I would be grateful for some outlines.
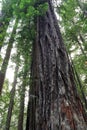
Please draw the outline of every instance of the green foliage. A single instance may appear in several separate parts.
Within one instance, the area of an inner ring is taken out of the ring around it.
[[[33,6],[29,6],[27,9],[27,12],[26,16],[30,18],[30,17],[34,17],[37,13],[37,11]]]
[[[41,4],[36,7],[35,8],[35,4],[38,2],[35,0],[32,1],[32,0],[27,1],[29,0],[24,0],[26,1],[22,0],[21,1],[19,4],[20,5],[14,4],[13,5],[13,10],[14,10],[13,14],[17,17],[21,18],[22,19],[31,18],[36,16],[43,15],[45,14],[48,8],[48,4],[46,3]]]
[[[45,15],[45,14],[48,9],[48,3],[43,3],[45,4],[42,4],[37,7],[38,15]]]

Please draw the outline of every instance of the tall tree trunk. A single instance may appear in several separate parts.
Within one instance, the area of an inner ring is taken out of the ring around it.
[[[55,15],[53,10],[51,0],[47,0],[49,7],[48,12],[47,10],[46,15],[37,17],[37,34],[36,41],[33,46],[34,46],[33,60],[32,73],[32,85],[30,89],[30,95],[34,96],[30,96],[29,107],[28,115],[27,120],[26,130],[87,130],[86,122],[86,118],[83,106],[79,97],[77,93],[72,69],[70,65],[69,59],[66,52],[62,39]]]
[[[84,109],[80,99],[78,95],[77,94],[76,87],[75,83],[72,69],[69,62],[69,59],[66,52],[59,29],[55,15],[53,11],[51,0],[48,0],[49,8],[45,16],[41,16],[37,18],[37,36],[36,41],[34,44],[33,64],[32,69],[32,81],[33,83],[29,94],[34,96],[30,97],[29,106],[29,107],[26,130],[85,130],[87,129],[86,120]]]
[[[24,116],[24,107],[25,93],[25,83],[24,82],[26,81],[23,81],[22,87],[21,90],[21,95],[20,104],[20,108],[18,120],[18,130],[23,130],[23,126]]]
[[[15,69],[15,73],[13,85],[12,89],[10,93],[11,94],[10,99],[10,101],[7,115],[6,122],[5,130],[10,130],[10,125],[12,113],[13,108],[14,104],[14,99],[16,86],[17,81],[17,77],[18,69],[19,69],[18,64]]]
[[[27,74],[29,70],[27,71],[26,72],[27,62],[25,62],[25,64],[24,68],[25,68],[23,76],[23,82],[21,87],[21,91],[20,95],[21,93],[20,98],[20,108],[18,120],[18,130],[23,130],[23,126],[24,116],[24,108],[25,94],[26,88],[27,78]]]
[[[19,21],[16,20],[14,27],[12,32],[11,37],[9,41],[8,46],[6,52],[5,57],[2,64],[0,74],[0,94],[1,94],[4,82],[7,68],[10,57],[11,52],[14,40],[14,35],[16,34],[17,22]]]

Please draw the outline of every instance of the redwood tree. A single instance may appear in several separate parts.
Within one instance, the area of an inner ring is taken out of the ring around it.
[[[26,130],[87,130],[87,126],[86,124],[87,122],[85,112],[82,104],[76,89],[76,86],[73,72],[67,53],[63,42],[58,24],[54,12],[51,0],[38,0],[41,2],[39,2],[34,6],[37,6],[46,2],[48,3],[48,9],[45,15],[41,15],[37,17],[37,26],[36,28],[37,34],[35,42],[33,45],[33,57],[31,73],[32,83],[30,90],[29,104],[28,107],[27,119]]]

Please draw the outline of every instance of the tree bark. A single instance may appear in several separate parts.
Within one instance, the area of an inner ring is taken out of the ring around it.
[[[5,57],[2,64],[0,72],[0,94],[1,94],[4,82],[7,68],[10,57],[11,52],[14,40],[14,35],[16,34],[16,30],[17,24],[18,21],[16,20],[14,27],[12,32],[11,37],[9,41],[8,46],[6,52]]]
[[[33,55],[32,72],[32,76],[31,74],[32,80],[32,85],[30,89],[29,107],[28,108],[27,119],[26,130],[87,130],[87,128],[86,121],[87,123],[85,112],[82,104],[77,92],[75,83],[74,74],[71,66],[69,60],[65,47],[63,42],[58,24],[53,9],[51,0],[47,0],[49,6],[48,10],[44,16],[41,16],[37,17],[37,32],[36,41],[33,45]]]
[[[25,83],[24,82],[26,81],[23,81],[22,87],[21,90],[21,95],[20,104],[20,108],[18,120],[18,130],[23,130],[23,126],[24,112],[24,107],[25,93],[25,89],[26,91],[25,87]],[[26,78],[26,77],[25,76],[25,78]]]
[[[18,121],[18,130],[23,130],[24,114],[24,106],[25,98],[25,94],[27,82],[27,75],[29,71],[28,67],[27,69],[27,63],[28,65],[27,58],[24,63],[25,64],[24,69],[23,79],[22,83],[23,82],[21,87],[21,91],[20,95],[21,93],[20,98],[20,107]]]
[[[14,99],[16,86],[17,81],[17,77],[18,69],[19,69],[18,64],[15,69],[15,73],[13,85],[12,89],[10,93],[11,94],[10,99],[10,101],[7,115],[6,122],[5,130],[10,130],[10,125],[12,113],[13,108],[14,104]]]

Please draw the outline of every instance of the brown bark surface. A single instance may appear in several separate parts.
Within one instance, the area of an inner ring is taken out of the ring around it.
[[[28,112],[26,130],[87,130],[86,119],[86,117],[83,106],[79,97],[77,93],[74,77],[72,68],[70,64],[62,38],[60,32],[54,12],[52,6],[51,0],[48,0],[49,8],[45,15],[43,16],[39,16],[37,19],[37,32],[36,41],[33,46],[33,54],[32,75],[32,85],[30,89],[30,96],[29,101]]]

